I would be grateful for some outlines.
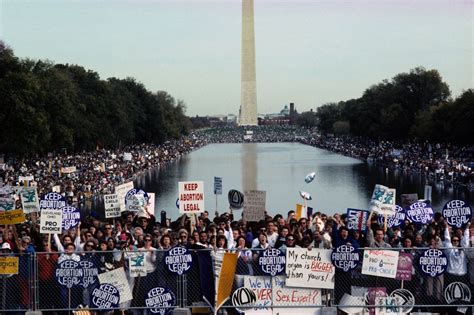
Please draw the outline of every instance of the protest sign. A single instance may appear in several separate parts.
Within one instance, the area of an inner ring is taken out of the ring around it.
[[[434,212],[430,205],[428,203],[422,202],[417,202],[410,205],[410,206],[406,212],[408,219],[412,221],[413,222],[421,224],[427,224],[431,222],[434,216]]]
[[[30,175],[28,176],[19,176],[18,180],[20,183],[25,182],[33,181],[34,180],[34,176]]]
[[[123,155],[123,161],[131,161],[132,159],[132,153],[128,152],[124,152]]]
[[[4,225],[17,224],[23,223],[25,220],[25,216],[22,209],[17,209],[13,210],[5,211],[0,212],[0,225]]]
[[[365,300],[363,296],[355,296],[344,293],[343,297],[341,299],[338,304],[339,305],[339,309],[348,314],[352,314],[363,313],[365,308]]]
[[[66,206],[62,208],[61,207],[62,213],[62,229],[66,231],[71,229],[75,227],[79,224],[80,220],[80,210],[72,206]]]
[[[245,287],[241,287],[234,291],[232,295],[232,305],[236,307],[236,309],[240,312],[245,312],[245,309],[238,309],[242,307],[248,308],[246,307],[251,307],[256,303],[257,299],[255,292],[248,288]]]
[[[263,314],[267,314],[271,315],[272,313],[271,307],[272,303],[272,278],[265,276],[244,276],[244,287],[249,288],[255,293],[256,297],[256,301],[251,309],[245,309],[245,315],[254,313],[259,315]]]
[[[425,275],[433,277],[439,276],[445,272],[447,267],[448,261],[446,256],[443,251],[436,249],[429,249],[425,250],[418,260],[418,267]]]
[[[108,194],[104,195],[104,200],[105,218],[109,218],[120,217],[120,203],[117,194]]]
[[[58,193],[54,192],[52,192],[42,196],[42,197],[40,201],[40,209],[41,211],[46,210],[59,210],[67,205],[65,197],[64,197]]]
[[[150,309],[151,313],[156,314],[164,315],[171,314],[172,309],[177,306],[176,301],[176,297],[174,293],[171,289],[163,287],[155,287],[148,292],[145,301],[146,307]]]
[[[260,269],[264,274],[274,276],[279,274],[284,273],[285,269],[286,260],[285,253],[279,249],[273,248],[268,248],[259,255],[258,261],[258,265]]]
[[[55,274],[56,279],[59,284],[68,288],[76,287],[77,286],[81,287],[86,288],[97,281],[98,271],[98,267],[90,260],[85,259],[78,261],[68,259],[57,263],[56,267]]]
[[[19,258],[17,257],[0,256],[0,275],[9,275],[18,274],[19,270]]]
[[[102,273],[98,275],[99,283],[102,284],[110,284],[117,288],[119,292],[120,296],[120,303],[123,303],[132,300],[133,296],[123,267],[118,268],[108,272]]]
[[[305,248],[287,248],[286,255],[286,274],[287,276],[286,285],[293,287],[319,288],[334,289],[334,281],[335,269],[331,261],[331,250],[319,249],[314,248],[310,251]]]
[[[248,191],[244,191],[244,206],[243,215],[246,221],[258,221],[264,218],[264,214],[266,210],[266,191],[250,190],[246,190]]]
[[[125,198],[127,192],[134,188],[134,186],[133,181],[131,181],[115,187],[115,194],[117,194],[120,206],[120,208],[121,212],[126,211]]]
[[[76,166],[70,166],[68,167],[61,167],[60,171],[61,171],[62,174],[69,174],[73,173],[77,171]]]
[[[140,190],[134,188],[127,192],[125,199],[126,211],[137,212],[144,212],[147,204],[148,196],[144,191],[140,189]]]
[[[375,297],[375,315],[399,315],[400,313],[396,305],[397,302],[395,297],[391,297],[389,296],[387,297]]]
[[[415,298],[412,292],[406,289],[396,289],[390,293],[390,297],[394,297],[395,298],[397,307],[399,312],[403,314],[408,314],[412,311],[413,307],[415,304]]]
[[[401,204],[402,208],[407,209],[412,204],[418,202],[418,194],[416,193],[413,193],[409,194],[401,194],[400,196]]]
[[[365,298],[366,305],[370,305],[371,306],[375,305],[375,303],[376,299],[382,297],[386,297],[388,296],[387,291],[385,287],[369,287],[366,295]],[[374,307],[370,307],[369,309],[368,307],[369,313],[368,311],[369,315],[375,315],[375,309]]]
[[[222,177],[214,177],[214,194],[219,195],[223,194],[222,193]]]
[[[364,255],[362,267],[362,274],[377,276],[379,277],[394,278],[396,277],[399,253],[398,251],[380,250],[365,250]]]
[[[60,234],[62,231],[62,210],[51,210],[47,209],[41,211],[40,224],[40,233],[47,234]]]
[[[349,230],[353,230],[365,232],[367,228],[367,222],[369,214],[369,212],[368,211],[355,209],[348,208],[347,211],[347,220],[348,222],[347,227]]]
[[[145,253],[133,252],[135,253],[131,253],[128,259],[129,261],[129,267],[130,277],[133,277],[146,276],[147,272],[146,271],[146,266]]]
[[[110,284],[101,284],[99,287],[94,289],[91,294],[91,298],[92,306],[99,309],[104,310],[109,310],[113,308],[118,308],[120,301],[120,295],[118,289],[114,286]]]
[[[394,209],[394,213],[390,215],[387,215],[387,227],[389,228],[393,228],[401,226],[404,222],[406,217],[406,214],[404,209],[398,205],[395,205]],[[385,221],[385,216],[381,214],[377,215],[377,220],[380,225],[383,226]]]
[[[460,282],[452,282],[445,288],[444,295],[446,302],[451,305],[467,305],[471,304],[471,291],[468,285],[464,283]],[[463,308],[458,308],[458,311],[461,311],[461,313],[465,313],[466,310]]]
[[[228,193],[228,199],[230,206],[230,208],[237,210],[242,208],[244,203],[244,196],[240,191],[232,189]]]
[[[359,262],[360,258],[359,252],[353,246],[347,245],[341,245],[333,249],[331,256],[331,260],[334,266],[339,269],[345,272],[351,271],[356,268]]]
[[[9,197],[1,197],[0,200],[0,212],[5,211],[15,210],[15,201],[13,198]]]
[[[59,193],[61,192],[61,187],[60,185],[56,185],[52,187],[52,192]]]
[[[395,210],[396,190],[396,189],[389,188],[383,197],[383,201],[378,213],[385,215],[393,215]]]
[[[155,193],[153,193],[147,192],[148,198],[148,202],[146,206],[146,211],[150,214],[154,214],[155,212]]]
[[[396,274],[395,279],[405,281],[410,281],[412,277],[413,256],[409,253],[400,253],[399,255]]]
[[[178,182],[179,198],[179,212],[188,214],[193,213],[199,213],[204,212],[205,208],[204,191],[204,183],[201,181],[190,181],[186,182]]]
[[[22,206],[24,213],[39,212],[40,208],[39,207],[39,202],[38,198],[37,189],[36,187],[22,187],[22,188],[19,193],[21,198]]]
[[[285,284],[285,276],[277,276],[272,278],[272,300],[273,314],[285,314],[289,310],[288,306],[291,306],[291,313],[301,315],[316,315],[321,313],[321,308],[316,306],[322,305],[321,290],[317,289],[307,288],[287,287]]]
[[[383,204],[385,196],[387,193],[389,189],[388,187],[378,184],[376,184],[374,188],[372,196],[369,205],[369,210],[372,211],[380,211],[380,209]]]
[[[165,252],[164,260],[167,267],[170,272],[174,274],[181,275],[189,271],[191,267],[193,262],[192,260],[192,256],[190,252],[187,248],[181,246],[177,246]]]
[[[443,208],[442,214],[445,219],[450,226],[458,228],[464,227],[468,223],[470,222],[472,216],[472,212],[470,206],[465,201],[461,200],[452,200],[447,202]]]

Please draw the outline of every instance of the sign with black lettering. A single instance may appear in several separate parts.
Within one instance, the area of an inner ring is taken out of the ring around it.
[[[41,211],[40,224],[40,233],[47,234],[60,234],[62,231],[62,217],[63,213],[61,209],[56,210],[46,209]]]
[[[204,212],[205,208],[204,197],[204,183],[201,181],[191,181],[187,182],[178,182],[179,194],[179,213],[199,213]]]

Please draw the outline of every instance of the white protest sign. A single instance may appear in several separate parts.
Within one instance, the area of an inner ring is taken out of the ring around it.
[[[345,292],[339,303],[339,309],[348,314],[354,314],[361,313],[364,311],[365,307],[365,298],[362,296],[353,296],[346,293]]]
[[[292,287],[319,288],[334,289],[334,284],[335,268],[332,263],[331,256],[332,250],[318,249],[314,248],[310,251],[304,248],[287,248],[286,255],[286,274],[287,276],[286,285]]]
[[[134,253],[130,255],[129,260],[129,267],[130,277],[133,277],[146,276],[147,272],[146,271],[146,265],[145,254],[143,253]]]
[[[76,166],[71,166],[67,167],[61,167],[61,173],[64,174],[68,174],[73,173],[77,171]]]
[[[205,208],[204,197],[204,185],[203,181],[189,181],[185,182],[178,182],[179,194],[179,212],[188,214],[191,213],[199,213],[204,212]]]
[[[52,192],[60,193],[61,191],[61,187],[60,185],[56,185],[52,187]]]
[[[98,277],[100,284],[111,284],[119,290],[120,298],[120,303],[126,302],[132,300],[133,296],[131,290],[123,267],[121,267],[108,272],[102,273],[98,275]]]
[[[385,196],[389,189],[388,187],[378,184],[376,184],[374,188],[372,196],[370,201],[369,208],[370,211],[380,211],[381,206],[383,205],[384,199]]]
[[[271,277],[263,276],[244,276],[244,287],[251,289],[256,295],[257,301],[251,309],[245,309],[245,314],[271,315],[272,313],[271,307],[272,301],[272,286]]]
[[[246,221],[259,221],[264,218],[264,214],[266,209],[266,191],[250,190],[246,190],[248,191],[244,191],[244,207],[243,214]]]
[[[292,314],[302,314],[313,315],[320,314],[321,309],[314,306],[322,305],[321,290],[317,289],[305,288],[289,287],[285,286],[285,277],[281,276],[272,277],[272,288],[273,314],[284,314],[288,308],[278,308],[278,306],[292,306],[291,311]]]
[[[362,274],[371,275],[381,277],[391,278],[395,279],[398,265],[399,252],[390,250],[365,250],[364,255],[362,267]]]
[[[40,211],[39,204],[39,200],[36,187],[23,187],[20,191],[22,206],[24,213],[38,212]]]
[[[123,160],[126,161],[131,161],[132,159],[132,154],[128,152],[125,152],[123,155]]]
[[[120,209],[122,212],[126,210],[125,199],[125,197],[128,191],[134,188],[134,186],[133,181],[131,181],[115,187],[115,194],[117,194],[120,207]]]
[[[148,203],[146,207],[148,213],[150,214],[154,214],[155,212],[155,193],[153,193],[147,192],[148,196],[149,196]]]
[[[62,218],[63,214],[62,210],[57,210],[45,209],[41,211],[40,224],[40,233],[47,234],[60,234],[62,231]]]
[[[18,181],[20,182],[24,182],[26,181],[27,182],[35,180],[33,179],[35,178],[31,175],[29,176],[19,176],[19,177]]]
[[[117,194],[108,194],[103,196],[104,197],[105,218],[110,218],[119,217],[121,212],[120,209],[120,203]]]

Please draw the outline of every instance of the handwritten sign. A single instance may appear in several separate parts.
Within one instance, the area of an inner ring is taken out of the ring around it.
[[[120,204],[119,199],[117,194],[107,194],[103,196],[105,197],[104,198],[105,218],[110,218],[119,217],[121,212],[120,209]]]
[[[415,203],[411,204],[407,211],[407,217],[413,222],[423,224],[427,224],[431,222],[434,216],[434,212],[430,205],[424,202],[417,202]]]
[[[199,213],[204,212],[205,208],[204,193],[204,183],[201,181],[190,181],[186,182],[178,182],[179,194],[179,209],[180,213]]]
[[[458,228],[464,227],[468,223],[470,222],[472,215],[471,207],[465,201],[461,200],[452,200],[447,202],[443,208],[442,214],[445,219],[450,226]]]
[[[244,287],[249,288],[255,293],[256,297],[256,301],[251,309],[246,309],[245,312],[246,314],[252,311],[258,311],[258,314],[265,314],[265,311],[272,315],[271,309],[272,299],[272,284],[271,277],[263,276],[244,276]]]
[[[319,249],[314,248],[310,251],[304,248],[287,248],[286,257],[287,264],[286,267],[286,272],[287,278],[286,285],[292,287],[319,288],[334,289],[334,282],[335,268],[332,264],[331,259],[331,250]]]
[[[47,209],[49,210],[42,210],[41,212],[40,223],[40,233],[47,234],[60,234],[62,230],[62,214],[63,216],[62,210],[51,210]]]
[[[365,250],[364,255],[362,267],[362,274],[371,275],[381,277],[391,278],[395,278],[397,269],[399,253],[398,251],[384,250]]]
[[[246,221],[258,221],[264,218],[264,214],[266,209],[266,191],[250,190],[246,190],[248,191],[244,191],[244,207],[243,214]]]
[[[367,227],[367,222],[369,214],[369,212],[365,210],[361,210],[348,208],[347,211],[347,218],[348,222],[347,227],[350,230],[362,231],[366,231]]]
[[[166,264],[169,271],[174,274],[181,275],[187,272],[191,268],[192,264],[192,256],[190,252],[187,248],[180,246],[176,246],[165,253],[164,259]]]
[[[109,310],[113,308],[118,308],[120,299],[120,295],[118,289],[114,286],[110,284],[101,284],[99,287],[94,289],[91,294],[91,298],[92,306],[99,309],[104,310]]]
[[[353,246],[347,245],[341,245],[338,247],[333,249],[331,256],[331,260],[335,267],[345,272],[351,271],[356,268],[359,262],[360,258],[359,252]]]
[[[428,249],[423,252],[418,261],[418,265],[420,270],[426,275],[433,277],[439,276],[445,272],[447,267],[448,261],[446,255],[441,250],[435,249]]]
[[[321,294],[321,290],[317,289],[305,288],[289,287],[285,285],[285,277],[280,276],[272,277],[273,290],[272,294],[273,306],[311,306],[322,305]]]
[[[102,284],[107,283],[112,285],[118,289],[120,296],[120,303],[128,302],[133,298],[127,278],[123,267],[118,268],[108,272],[102,273],[98,275],[99,283]]]
[[[148,292],[145,301],[146,306],[150,309],[151,313],[163,315],[170,314],[172,310],[172,308],[176,306],[176,298],[174,292],[168,288],[162,287],[155,287]]]
[[[286,260],[285,253],[278,249],[273,248],[269,248],[262,252],[258,260],[258,264],[262,272],[265,274],[273,276],[284,273]]]

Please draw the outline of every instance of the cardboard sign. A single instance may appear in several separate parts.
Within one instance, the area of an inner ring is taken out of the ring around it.
[[[348,220],[347,228],[350,230],[355,230],[359,231],[364,232],[367,230],[367,222],[369,214],[369,212],[365,210],[361,210],[348,208],[347,211],[347,222]]]
[[[204,193],[204,183],[201,181],[190,181],[186,182],[178,182],[179,198],[179,212],[188,214],[191,213],[199,213],[204,212],[205,208]]]
[[[381,277],[391,278],[395,279],[396,275],[398,263],[399,253],[398,251],[384,250],[365,250],[364,255],[362,267],[362,274],[371,275]]]
[[[286,285],[292,287],[317,288],[334,289],[334,282],[335,268],[331,261],[331,256],[332,250],[318,249],[314,248],[310,251],[304,248],[287,248],[286,255],[286,272],[287,276]]]
[[[130,288],[127,278],[123,267],[121,267],[108,272],[102,273],[98,275],[99,283],[102,284],[111,284],[119,290],[120,298],[120,303],[131,301],[133,297]]]
[[[119,199],[117,194],[106,194],[108,195],[104,195],[104,200],[105,218],[110,218],[119,217],[121,212],[120,209],[120,204]]]
[[[121,212],[126,211],[125,198],[126,195],[128,191],[134,188],[134,186],[133,181],[131,181],[115,187],[115,194],[117,194],[120,206],[120,208]]]
[[[0,275],[9,275],[18,274],[19,270],[19,259],[18,257],[8,256],[0,256]]]
[[[271,306],[272,304],[272,278],[264,276],[244,276],[244,287],[249,288],[256,294],[257,300],[251,309],[246,309],[244,314],[252,314],[253,312],[256,314],[272,314]]]
[[[244,209],[243,214],[246,221],[258,221],[264,218],[264,214],[266,209],[266,191],[250,190],[246,190],[248,191],[244,191]]]
[[[22,188],[19,193],[21,198],[22,206],[24,213],[29,214],[27,213],[38,212],[40,211],[39,203],[39,200],[36,187],[22,187]]]
[[[42,210],[41,212],[40,223],[40,233],[47,234],[60,234],[62,230],[62,214],[63,216],[62,210]]]
[[[0,212],[0,224],[2,225],[19,224],[24,222],[25,221],[25,217],[24,213],[22,209],[17,209],[13,210]]]

